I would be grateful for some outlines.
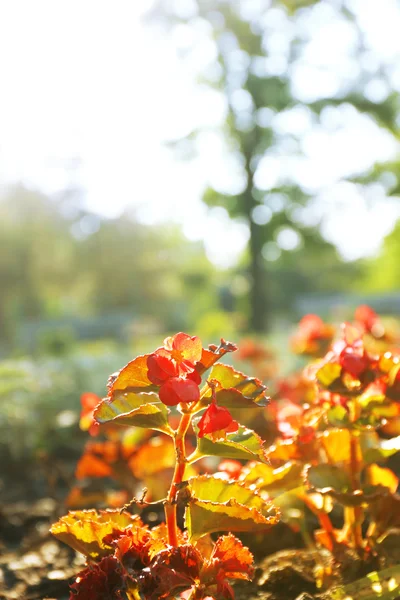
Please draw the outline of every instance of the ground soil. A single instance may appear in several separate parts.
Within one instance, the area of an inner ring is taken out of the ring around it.
[[[69,475],[73,473],[74,462],[50,474],[41,464],[10,465],[2,480],[0,510],[0,600],[69,600],[69,584],[73,582],[75,574],[84,567],[84,558],[56,540],[49,532],[49,526],[67,511],[62,500],[67,496]],[[243,542],[248,542],[255,554],[257,569],[252,583],[242,582],[235,586],[236,600],[297,600],[328,599],[330,594],[319,594],[314,580],[315,554],[301,547],[301,539],[282,523],[261,538],[243,536]],[[372,570],[387,567],[384,559],[374,559],[367,564],[350,551],[341,556],[340,564],[334,564],[328,554],[325,558],[326,564],[333,572],[335,580],[341,579],[344,583],[356,580]],[[400,563],[400,540],[398,536],[389,552],[393,560]]]

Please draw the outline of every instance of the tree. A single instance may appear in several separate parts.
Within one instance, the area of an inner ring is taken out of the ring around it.
[[[388,292],[398,292],[400,279],[400,223],[397,223],[392,232],[386,238],[379,256],[366,262],[365,267],[365,276],[363,284],[364,288],[371,292],[377,293]]]
[[[225,140],[228,153],[235,158],[237,168],[241,174],[241,185],[235,194],[225,189],[208,188],[204,194],[204,202],[210,207],[223,206],[233,219],[242,219],[247,223],[249,234],[247,273],[250,281],[249,304],[249,327],[255,331],[263,331],[268,325],[268,312],[280,294],[273,299],[272,280],[264,256],[270,243],[274,243],[282,229],[289,227],[299,234],[305,225],[300,214],[312,197],[289,172],[280,177],[274,176],[275,158],[287,154],[290,159],[300,155],[300,135],[280,131],[276,117],[302,111],[311,126],[318,123],[325,108],[352,104],[359,113],[367,113],[380,126],[392,128],[396,100],[393,94],[379,103],[364,98],[364,86],[377,75],[369,69],[363,70],[350,83],[344,79],[337,94],[331,96],[321,93],[319,98],[299,99],[294,91],[291,72],[298,63],[305,60],[304,49],[311,33],[303,28],[308,15],[324,6],[337,18],[349,23],[354,30],[358,41],[354,52],[359,55],[368,51],[355,15],[348,7],[348,3],[305,0],[261,0],[257,2],[234,0],[196,0],[187,4],[189,10],[185,12],[179,2],[172,0],[160,0],[152,14],[153,19],[162,20],[170,28],[183,22],[197,30],[201,21],[213,41],[216,57],[211,73],[203,73],[203,81],[220,91],[226,99],[226,117],[219,130]],[[195,132],[189,139],[196,140]],[[322,237],[319,242],[320,248],[324,242]]]

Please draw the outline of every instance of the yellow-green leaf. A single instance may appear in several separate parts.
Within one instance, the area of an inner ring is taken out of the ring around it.
[[[228,435],[227,439],[214,442],[208,435],[198,439],[198,443],[197,448],[198,452],[204,456],[217,456],[229,458],[248,460],[255,460],[263,462],[268,462],[264,448],[263,441],[253,430],[240,426],[237,432]]]
[[[281,0],[282,4],[286,7],[290,15],[293,15],[298,10],[305,7],[311,6],[317,3],[319,1],[317,0]]]
[[[328,410],[327,416],[329,423],[335,427],[343,428],[350,425],[350,419],[348,411],[342,406],[337,405]]]
[[[289,491],[283,493],[274,498],[274,503],[280,511],[281,515],[281,520],[291,526],[296,528],[297,530],[301,527],[305,517],[305,505],[303,499],[302,499],[306,493],[304,486],[300,486]]]
[[[113,554],[114,549],[109,545],[104,542],[104,538],[115,531],[138,526],[144,528],[143,524],[138,516],[116,510],[105,510],[101,511],[91,510],[84,510],[80,511],[71,511],[52,526],[50,531],[58,539],[67,544],[77,551],[94,559],[99,559],[109,554]]]
[[[266,386],[263,385],[261,381],[255,378],[249,377],[227,365],[219,364],[213,366],[208,378],[219,382],[216,392],[216,397],[218,405],[231,409],[248,408],[254,408],[268,405],[268,399],[265,395]],[[203,405],[207,405],[211,399],[212,395],[211,388],[202,395]]]
[[[400,566],[397,565],[381,571],[376,571],[369,573],[366,577],[343,587],[337,587],[331,590],[330,594],[331,600],[346,600],[350,599],[367,600],[395,600],[399,598],[400,590]]]
[[[289,461],[281,467],[274,469],[270,464],[250,463],[245,470],[242,481],[249,485],[254,484],[258,490],[268,492],[269,497],[274,498],[281,495],[283,493],[299,487],[303,482],[304,478],[303,473],[303,464]]]
[[[278,516],[276,508],[244,485],[236,482],[231,482],[209,476],[200,476],[189,480],[188,485],[190,496],[185,513],[185,521],[191,541],[195,541],[206,534],[219,531],[229,531],[234,532],[247,531],[260,532],[266,530],[278,521]]]
[[[340,377],[342,369],[340,364],[334,363],[326,363],[317,371],[316,376],[319,383],[324,387],[329,388],[332,384],[334,382]]]
[[[166,433],[172,433],[168,423],[168,410],[164,404],[159,401],[158,396],[152,393],[144,393],[140,394],[130,393],[120,393],[111,400],[106,398],[97,406],[94,412],[94,419],[101,424],[111,422],[117,425],[133,426],[147,428],[162,431]]]

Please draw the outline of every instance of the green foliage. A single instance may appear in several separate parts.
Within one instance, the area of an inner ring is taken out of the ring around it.
[[[93,415],[100,424],[110,422],[117,425],[123,425],[132,426],[161,431],[165,433],[172,433],[168,423],[168,409],[160,402],[155,394],[140,394],[128,393],[119,395],[111,402],[102,403]]]
[[[400,271],[400,223],[396,223],[392,232],[385,239],[381,253],[377,258],[371,260],[365,264],[365,277],[364,282],[365,288],[373,292],[397,292],[399,287]]]
[[[103,395],[104,385],[104,369],[115,368],[129,357],[131,350],[127,347],[116,348],[111,344],[99,344],[89,346],[75,346],[73,352],[66,357],[42,357],[26,359],[0,361],[0,435],[2,447],[16,459],[30,459],[35,452],[40,449],[50,452],[58,446],[63,444],[74,452],[83,444],[83,437],[76,429],[82,391],[91,390]]]
[[[348,475],[340,468],[336,466],[327,464],[322,464],[309,467],[307,474],[307,481],[309,485],[317,490],[321,490],[325,488],[331,488],[336,491],[341,492],[347,492],[351,487],[351,483]]]
[[[264,394],[266,388],[258,379],[249,377],[227,365],[217,364],[212,369],[209,376],[209,380],[216,380],[219,384],[216,390],[216,397],[219,405],[230,409],[255,408],[265,406],[268,402]],[[204,394],[202,402],[205,406],[212,395],[211,389]]]
[[[263,440],[253,431],[244,427],[239,427],[239,430],[231,435],[226,440],[213,442],[206,436],[198,439],[197,446],[197,452],[203,456],[217,456],[221,457],[245,460],[259,460],[262,462],[268,462],[265,452]]]
[[[376,571],[370,573],[365,577],[347,585],[338,587],[334,589],[330,593],[332,600],[346,600],[349,598],[358,598],[362,600],[394,600],[398,597],[400,585],[400,566],[395,566],[378,572]]]

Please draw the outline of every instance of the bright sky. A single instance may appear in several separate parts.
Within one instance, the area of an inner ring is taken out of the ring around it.
[[[163,143],[169,139],[182,137],[198,126],[213,127],[223,120],[225,108],[224,99],[196,83],[196,74],[213,61],[214,49],[210,42],[202,41],[189,60],[179,60],[177,51],[188,43],[188,29],[180,28],[172,41],[142,23],[141,16],[152,2],[145,0],[0,0],[0,186],[21,181],[52,194],[77,181],[84,188],[87,208],[108,216],[118,215],[127,207],[135,206],[143,222],[177,221],[190,239],[204,239],[209,257],[222,267],[232,264],[248,239],[245,225],[231,222],[221,209],[208,213],[201,201],[201,192],[207,183],[232,190],[241,186],[236,163],[227,157],[221,137],[211,131],[200,136],[197,159],[181,162]],[[348,259],[375,253],[400,214],[400,202],[385,200],[385,185],[377,184],[362,195],[356,187],[340,181],[343,176],[362,172],[376,160],[385,161],[398,151],[397,142],[366,118],[355,114],[350,106],[326,113],[321,126],[311,126],[308,113],[300,108],[283,115],[265,115],[282,134],[301,133],[304,158],[297,159],[285,143],[276,155],[263,158],[257,172],[257,186],[266,191],[289,174],[323,200],[301,217],[313,222],[322,219],[324,232]],[[333,21],[330,9],[321,8],[312,19],[306,18],[301,25],[313,35],[304,59],[293,72],[293,88],[301,101],[337,91],[341,81],[355,77],[359,66],[347,57],[355,42],[354,33],[346,23]],[[348,3],[357,8],[367,44],[372,49],[367,68],[375,69],[377,61],[391,61],[391,85],[400,90],[400,9],[396,0],[353,0]],[[267,67],[277,73],[285,69],[284,51],[285,39],[273,29],[280,19],[279,11],[269,11],[267,27],[272,28],[268,43],[282,51],[282,59]],[[383,81],[376,79],[366,91],[373,100],[385,97],[387,90]],[[80,161],[79,169],[67,169],[75,157]],[[248,0],[248,9],[257,2]]]

